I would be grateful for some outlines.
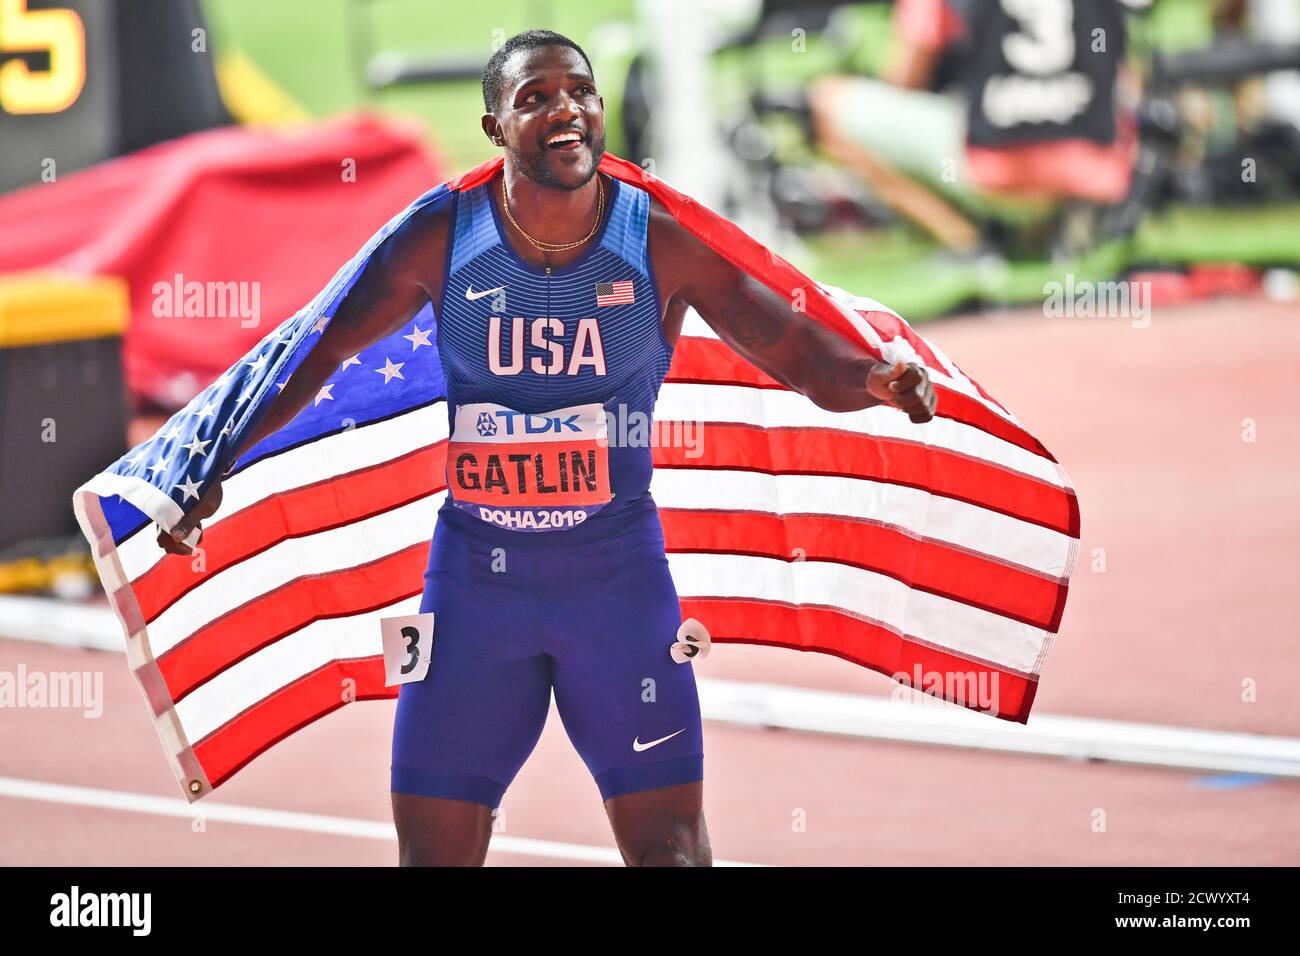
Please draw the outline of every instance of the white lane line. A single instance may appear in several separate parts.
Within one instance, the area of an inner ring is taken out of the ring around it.
[[[700,678],[698,684],[702,714],[705,720],[906,743],[917,743],[1082,760],[1093,760],[1201,771],[1257,774],[1300,779],[1300,739],[1257,734],[1222,732],[1102,719],[1035,715],[1024,725],[1004,721],[926,696],[916,695],[917,702],[741,681]]]
[[[108,605],[88,605],[48,598],[20,595],[2,595],[0,599],[0,632],[4,637],[52,645],[124,653],[125,645],[122,626]]]
[[[204,819],[237,824],[397,842],[392,823],[325,815],[296,812],[207,801],[192,806],[181,798],[169,798],[124,791],[83,787],[0,776],[0,796],[62,804],[189,819],[201,815]],[[493,834],[488,854],[501,853],[542,858],[622,865],[623,859],[616,849],[586,845]],[[750,866],[759,865],[728,861],[715,861],[715,866]]]

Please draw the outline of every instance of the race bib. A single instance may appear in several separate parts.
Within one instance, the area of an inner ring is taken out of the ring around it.
[[[431,611],[420,614],[400,616],[380,619],[386,686],[393,686],[424,680],[428,672],[432,647],[435,616]]]
[[[480,519],[511,530],[532,532],[562,530],[578,526],[611,500],[604,407],[597,403],[569,407],[536,414],[520,412],[490,402],[458,406],[447,454],[447,484],[453,504]]]

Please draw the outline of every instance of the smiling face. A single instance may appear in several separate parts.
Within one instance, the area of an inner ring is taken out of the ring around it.
[[[573,190],[591,181],[605,150],[603,103],[584,58],[576,51],[562,44],[514,52],[504,67],[509,79],[498,101],[496,114],[484,114],[483,127],[496,144],[504,146],[511,164],[532,181],[544,187]]]

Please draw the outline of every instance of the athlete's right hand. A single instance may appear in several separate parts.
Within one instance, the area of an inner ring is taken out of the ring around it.
[[[934,416],[937,400],[932,383],[926,370],[920,365],[899,360],[891,365],[883,363],[873,366],[867,377],[867,391],[879,401],[899,409],[907,414],[913,423],[929,422]]]
[[[219,479],[180,521],[171,532],[161,531],[156,540],[162,549],[172,554],[185,555],[193,554],[193,548],[183,543],[194,529],[199,529],[200,536],[196,544],[201,543],[202,533],[201,521],[216,512],[222,501],[222,484]]]

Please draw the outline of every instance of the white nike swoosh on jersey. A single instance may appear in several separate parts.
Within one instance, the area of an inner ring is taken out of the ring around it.
[[[683,728],[678,731],[653,741],[645,743],[639,742],[639,735],[634,738],[633,747],[634,751],[641,752],[656,746],[674,737],[683,732],[687,728]]]
[[[483,291],[477,292],[473,291],[472,284],[467,289],[465,295],[467,300],[472,301],[505,289],[506,285]]]

